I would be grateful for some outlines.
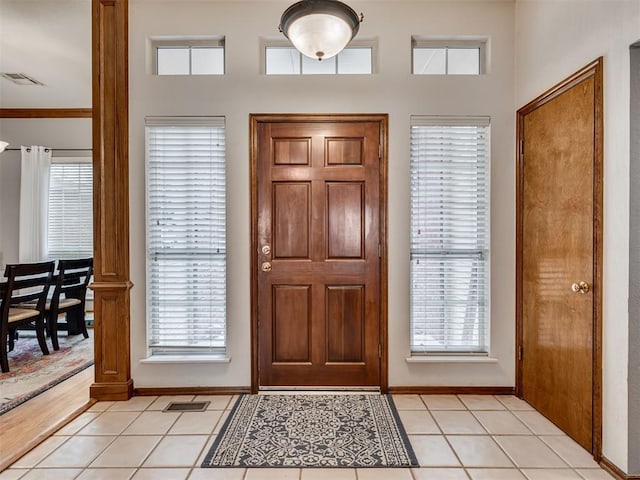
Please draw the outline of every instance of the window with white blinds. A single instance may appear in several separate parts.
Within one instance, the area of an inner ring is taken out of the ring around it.
[[[412,117],[410,174],[411,178],[411,265],[410,270],[411,292],[411,349],[413,353],[477,353],[482,354],[488,351],[490,195],[490,130],[488,117],[422,117]]]
[[[50,168],[47,233],[47,256],[51,259],[61,259],[93,257],[93,216],[92,167],[91,158],[59,158],[54,157]]]
[[[224,351],[226,344],[226,219],[225,136],[224,117],[147,117],[146,122],[147,230],[147,301],[149,345],[153,354],[215,353]]]

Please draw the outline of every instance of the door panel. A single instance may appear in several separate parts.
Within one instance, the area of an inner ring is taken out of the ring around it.
[[[326,312],[327,336],[327,362],[364,362],[364,347],[363,342],[365,334],[364,301],[364,285],[358,286],[327,286],[326,292],[327,304]]]
[[[273,323],[274,341],[273,345],[274,355],[274,362],[310,362],[311,343],[310,334],[311,330],[310,325],[311,321],[310,310],[310,288],[306,285],[297,286],[273,285]]]
[[[274,219],[273,228],[273,244],[274,258],[282,259],[289,258],[309,258],[310,252],[309,226],[310,222],[310,183],[281,182],[273,184],[273,215]]]
[[[362,182],[352,183],[343,182],[343,183],[330,182],[326,184],[327,196],[327,205],[326,209],[328,220],[327,232],[328,244],[328,252],[327,257],[332,259],[347,258],[364,258],[364,229],[365,225],[363,196],[364,190]]]
[[[256,285],[258,381],[260,386],[379,386],[381,381],[379,352],[380,338],[380,181],[381,170],[379,157],[381,133],[380,123],[371,121],[310,121],[306,122],[260,122],[256,129],[255,189],[257,214],[254,230],[257,234],[257,281]]]
[[[596,384],[597,326],[595,292],[599,292],[597,247],[595,241],[599,236],[597,219],[599,164],[596,160],[597,94],[596,75],[586,75],[543,102],[523,108],[519,113],[519,135],[522,145],[519,169],[520,180],[519,215],[522,231],[519,236],[520,276],[519,308],[521,321],[521,351],[519,388],[522,397],[589,451],[593,450],[594,404],[594,384]],[[572,285],[588,284],[588,291],[574,291]]]

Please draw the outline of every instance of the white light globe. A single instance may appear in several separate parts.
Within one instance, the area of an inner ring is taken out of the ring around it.
[[[311,14],[300,18],[293,22],[287,31],[287,36],[296,48],[303,54],[308,57],[321,60],[330,58],[338,54],[348,44],[352,37],[352,31],[349,25],[342,19],[333,15],[327,14]]]

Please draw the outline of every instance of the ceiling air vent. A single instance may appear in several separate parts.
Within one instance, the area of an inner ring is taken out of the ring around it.
[[[44,84],[22,73],[0,73],[0,77],[1,76],[11,81],[16,84],[21,85],[44,85]]]

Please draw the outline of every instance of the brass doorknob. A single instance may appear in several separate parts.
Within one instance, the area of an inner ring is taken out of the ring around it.
[[[571,287],[573,292],[577,293],[584,294],[588,293],[590,290],[590,286],[587,282],[583,281],[582,281],[578,283],[573,283]]]
[[[270,262],[263,262],[261,266],[262,271],[265,272],[269,272],[272,270],[272,266]]]
[[[271,247],[269,245],[266,245],[262,246],[261,250],[264,255],[269,255],[271,252]]]

